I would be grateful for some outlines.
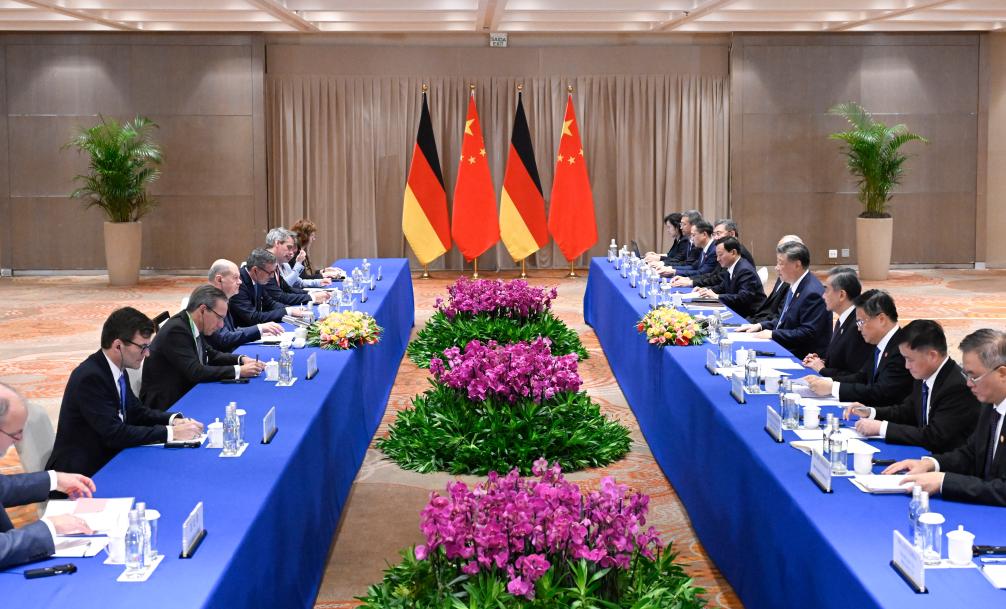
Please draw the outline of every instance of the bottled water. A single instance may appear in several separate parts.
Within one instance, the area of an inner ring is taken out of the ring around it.
[[[145,509],[145,502],[137,502],[135,505],[135,511],[137,512],[141,526],[143,530],[143,546],[144,564],[150,565],[153,557],[151,542],[151,530],[150,523],[147,521]]]
[[[718,343],[720,339],[720,319],[718,315],[714,314],[709,317],[707,324],[707,330],[709,342],[714,343]]]
[[[912,491],[912,498],[909,504],[909,524],[906,538],[917,545],[917,537],[919,510],[921,503],[921,496],[922,490],[921,486],[917,484],[913,484]]]
[[[608,252],[608,262],[612,264],[615,260],[617,255],[617,244],[614,237],[609,245]]]
[[[822,449],[821,454],[826,455],[830,452],[831,440],[830,436],[833,432],[833,422],[835,418],[832,413],[827,413],[824,429],[822,433]]]
[[[745,369],[744,384],[746,389],[750,392],[754,393],[759,390],[759,365],[757,361],[755,352],[753,349],[748,352],[748,358],[745,364]]]
[[[913,542],[916,548],[921,552],[924,546],[924,526],[919,522],[919,518],[924,514],[929,512],[929,494],[925,491],[920,491],[919,502],[915,519],[914,527]]]
[[[143,570],[146,565],[144,551],[144,531],[136,509],[129,511],[129,526],[126,532],[125,541],[125,561],[127,572],[137,573]]]
[[[279,382],[283,384],[287,384],[291,382],[292,378],[293,358],[293,353],[290,345],[286,343],[281,345],[281,349],[279,365]]]
[[[830,435],[830,452],[831,470],[833,474],[840,475],[845,475],[848,471],[848,440],[839,428],[839,418],[833,418],[832,423],[832,432]]]
[[[238,450],[238,436],[236,408],[236,403],[232,402],[226,406],[225,415],[223,436],[223,454],[228,455],[236,454]]]

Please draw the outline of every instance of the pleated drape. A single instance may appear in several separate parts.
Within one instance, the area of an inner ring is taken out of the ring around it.
[[[266,75],[266,98],[270,225],[290,225],[301,217],[317,222],[320,234],[312,252],[313,260],[331,260],[347,256],[412,257],[401,230],[403,192],[418,125],[422,83],[428,83],[430,108],[449,198],[457,173],[469,83],[474,83],[497,200],[502,184],[519,83],[524,85],[524,102],[545,195],[550,192],[567,86],[571,84],[596,207],[599,242],[576,263],[584,264],[588,256],[602,254],[613,236],[620,243],[636,238],[647,249],[667,249],[660,220],[667,213],[695,207],[711,218],[724,216],[728,203],[728,80],[726,76],[654,75],[522,78],[393,77]],[[553,242],[528,259],[530,268],[558,268],[568,265]],[[515,267],[502,242],[479,258],[480,270]],[[462,268],[462,255],[454,248],[430,268]]]

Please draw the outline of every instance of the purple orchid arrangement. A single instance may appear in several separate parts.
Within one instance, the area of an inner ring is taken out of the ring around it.
[[[487,481],[470,489],[461,481],[447,484],[447,497],[434,492],[421,514],[421,528],[427,543],[415,547],[416,559],[425,560],[440,551],[447,560],[455,561],[466,574],[497,570],[506,574],[510,594],[534,599],[535,582],[555,564],[562,564],[567,560],[585,559],[601,568],[629,569],[636,552],[651,560],[663,545],[652,525],[644,531],[649,497],[637,492],[629,493],[627,486],[617,484],[609,477],[603,478],[599,490],[585,493],[575,484],[565,480],[558,465],[549,466],[543,458],[534,463],[534,473],[539,479],[522,479],[516,469],[502,477],[491,471]]]
[[[550,309],[552,301],[557,297],[557,290],[533,287],[523,280],[504,281],[496,280],[470,280],[462,276],[448,288],[449,297],[446,303],[438,297],[435,304],[436,308],[450,319],[461,313],[474,315],[484,313],[502,317],[527,318]]]
[[[582,382],[577,370],[577,354],[554,356],[551,352],[549,339],[540,337],[529,343],[522,342],[501,346],[493,340],[484,344],[477,340],[470,341],[463,351],[455,346],[442,351],[445,359],[431,358],[430,370],[436,380],[452,388],[465,391],[469,400],[481,402],[492,396],[513,404],[522,398],[529,398],[538,403],[551,398],[562,392],[578,392]]]

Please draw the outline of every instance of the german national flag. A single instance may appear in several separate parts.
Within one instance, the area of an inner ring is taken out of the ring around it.
[[[531,137],[522,101],[522,94],[518,92],[518,99],[500,204],[500,232],[502,241],[515,261],[523,260],[548,243],[548,235],[543,192],[534,155]]]
[[[449,250],[451,243],[445,188],[426,95],[424,91],[420,122],[404,195],[402,223],[403,232],[419,262],[424,266]]]

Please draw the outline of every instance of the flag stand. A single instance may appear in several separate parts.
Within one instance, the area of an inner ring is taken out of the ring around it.
[[[423,273],[421,277],[423,279],[429,279],[430,277],[428,270],[428,265],[423,264]]]
[[[478,270],[477,258],[473,259],[474,265],[473,279],[477,279],[479,277]]]
[[[520,278],[524,279],[527,278],[526,269],[526,258],[521,260],[521,271]]]
[[[570,271],[567,277],[577,277],[577,275],[575,272],[574,262],[570,260]]]

